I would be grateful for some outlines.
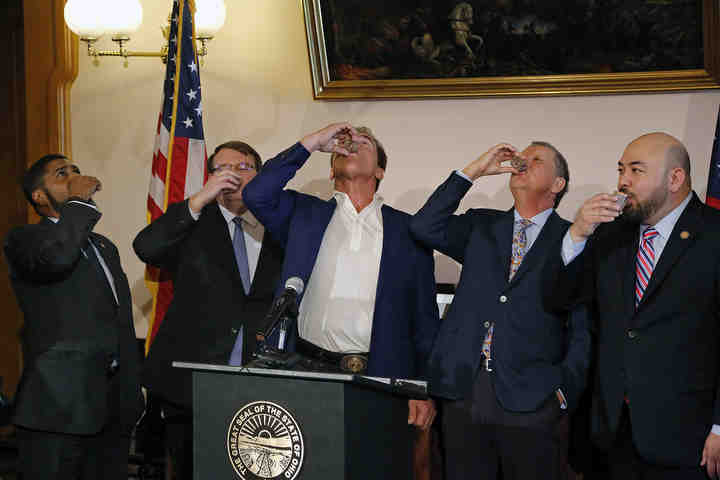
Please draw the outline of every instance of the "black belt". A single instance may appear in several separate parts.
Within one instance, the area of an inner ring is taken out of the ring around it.
[[[331,352],[303,339],[298,337],[297,340],[297,351],[302,355],[327,365],[332,369],[346,373],[361,374],[367,372],[368,358],[368,352],[354,353],[345,353]]]

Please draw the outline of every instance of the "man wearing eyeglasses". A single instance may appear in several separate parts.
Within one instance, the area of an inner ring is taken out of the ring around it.
[[[241,196],[245,186],[263,168],[260,156],[249,144],[232,140],[218,146],[207,162],[209,177],[205,186],[187,200],[171,205],[164,214],[142,230],[132,245],[141,260],[170,272],[174,285],[174,296],[150,349],[143,374],[143,384],[152,392],[161,397],[167,426],[166,435],[173,468],[178,478],[192,478],[191,378],[189,371],[172,368],[173,361],[239,365],[246,362],[255,348],[254,336],[271,304],[275,287],[280,280],[283,251],[264,231],[264,227],[247,209]]]

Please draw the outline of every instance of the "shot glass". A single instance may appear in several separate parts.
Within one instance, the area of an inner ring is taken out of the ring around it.
[[[341,132],[337,134],[333,137],[337,140],[339,146],[343,147],[351,153],[357,153],[359,146],[357,142],[353,142],[351,135],[345,132]]]
[[[528,166],[526,159],[516,154],[514,154],[510,161],[513,168],[517,169],[518,171],[523,172],[527,170]]]
[[[615,196],[616,198],[616,203],[618,208],[620,212],[622,212],[626,203],[627,199],[627,195],[625,193],[615,190],[611,195]]]

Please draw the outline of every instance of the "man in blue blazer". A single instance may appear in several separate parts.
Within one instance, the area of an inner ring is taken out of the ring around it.
[[[346,123],[337,123],[306,136],[299,142],[267,162],[264,168],[243,190],[244,203],[277,241],[284,245],[286,251],[281,278],[300,277],[307,287],[299,298],[298,335],[296,344],[291,346],[301,353],[340,371],[351,365],[372,376],[400,378],[426,378],[427,361],[439,323],[431,252],[421,246],[411,237],[408,227],[411,216],[386,205],[376,192],[385,170],[387,157],[381,144],[368,129],[356,129]],[[329,201],[283,188],[314,151],[331,152],[331,178],[334,182],[335,193]],[[436,414],[433,401],[410,400],[408,422],[427,430]]]
[[[548,255],[556,253],[569,224],[555,213],[554,209],[566,191],[569,178],[567,163],[558,150],[547,142],[535,142],[521,153],[508,144],[496,145],[461,171],[454,172],[433,194],[411,222],[411,231],[422,243],[451,257],[464,265],[454,300],[442,325],[430,357],[429,376],[431,392],[446,399],[443,404],[443,425],[448,479],[479,479],[496,480],[499,468],[505,479],[550,479],[567,478],[568,409],[573,409],[585,384],[590,354],[589,320],[584,310],[559,315],[544,309],[541,295],[542,269]],[[510,185],[515,201],[514,207],[508,211],[473,209],[461,215],[453,215],[474,180],[483,176],[511,172]],[[521,170],[502,164],[515,157],[525,160],[528,168]]]

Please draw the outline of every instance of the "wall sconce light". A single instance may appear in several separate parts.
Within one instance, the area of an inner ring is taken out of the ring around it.
[[[127,57],[160,57],[163,63],[167,63],[168,41],[171,18],[168,18],[168,24],[161,28],[166,41],[159,51],[132,51],[127,49],[126,45],[131,35],[142,24],[142,6],[139,0],[68,0],[64,9],[64,16],[67,26],[87,44],[88,55],[94,58],[94,64],[99,64],[99,57],[106,56],[123,57],[127,68]],[[196,40],[200,42],[200,47],[196,50],[201,58],[207,55],[207,43],[224,24],[226,17],[226,8],[224,0],[194,0],[196,6],[195,19]],[[112,40],[119,48],[112,50],[98,50],[95,45],[98,39],[105,34],[110,34]]]

